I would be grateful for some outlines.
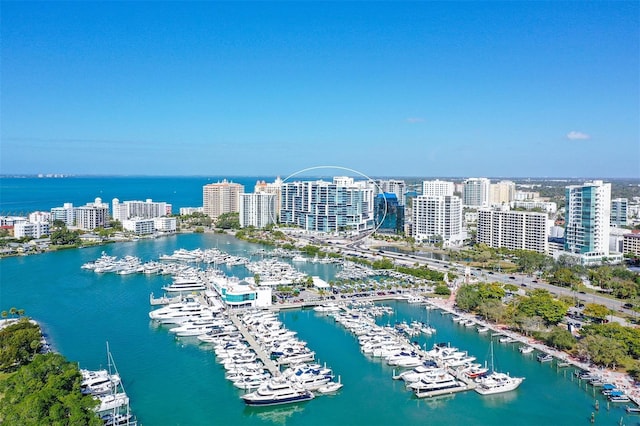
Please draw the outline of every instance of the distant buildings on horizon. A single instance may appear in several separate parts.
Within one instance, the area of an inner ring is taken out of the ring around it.
[[[639,235],[624,228],[639,222],[639,200],[630,201],[625,198],[611,199],[611,184],[599,180],[566,186],[565,207],[559,208],[555,203],[541,197],[532,187],[504,179],[493,183],[488,178],[474,177],[457,182],[437,179],[422,181],[418,192],[410,189],[403,179],[356,180],[346,176],[336,176],[329,180],[304,180],[285,182],[278,178],[273,182],[257,181],[251,194],[240,184],[225,180],[202,186],[203,207],[181,207],[180,215],[203,213],[215,220],[224,213],[238,213],[241,227],[263,228],[272,224],[295,226],[310,232],[340,233],[350,235],[373,231],[413,237],[416,242],[440,245],[444,247],[457,247],[472,239],[489,247],[531,250],[556,256],[569,255],[584,264],[621,260],[621,253],[639,253]],[[135,234],[166,233],[175,232],[177,228],[176,218],[170,217],[172,206],[164,202],[113,199],[111,208],[99,198],[78,208],[67,202],[46,212],[33,212],[27,217],[0,216],[0,226],[13,232],[13,236],[39,238],[51,233],[51,223],[59,219],[69,227],[87,231],[107,227],[112,219],[120,221],[124,229]]]

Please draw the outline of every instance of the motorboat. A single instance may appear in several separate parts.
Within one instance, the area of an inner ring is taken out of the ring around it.
[[[524,345],[519,347],[519,352],[523,354],[528,354],[534,351],[534,349],[532,346]]]
[[[313,393],[287,380],[272,379],[262,384],[256,391],[240,396],[246,404],[252,406],[266,406],[287,404],[307,401],[315,398]]]
[[[551,354],[545,353],[539,353],[537,357],[538,362],[544,363],[553,361],[553,357]]]
[[[524,380],[524,378],[518,377],[510,377],[507,373],[494,372],[486,376],[476,380],[476,384],[475,391],[482,395],[488,395],[506,392],[514,390],[519,387]]]

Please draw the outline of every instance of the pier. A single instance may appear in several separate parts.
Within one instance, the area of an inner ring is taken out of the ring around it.
[[[229,312],[229,318],[237,328],[256,355],[263,363],[274,378],[280,375],[280,371],[268,354],[261,347],[244,325],[236,313],[233,312]]]

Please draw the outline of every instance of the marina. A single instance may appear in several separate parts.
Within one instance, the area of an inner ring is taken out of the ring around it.
[[[474,391],[420,398],[391,377],[399,373],[399,367],[390,365],[383,358],[364,355],[358,340],[327,313],[306,309],[281,310],[275,316],[315,353],[315,363],[322,365],[326,362],[339,374],[344,387],[334,394],[315,398],[303,404],[278,405],[271,408],[248,406],[240,397],[251,390],[238,389],[224,376],[234,374],[223,368],[211,351],[211,343],[203,344],[195,337],[176,338],[165,325],[156,325],[148,316],[150,308],[150,293],[162,295],[161,287],[173,282],[170,276],[159,274],[96,274],[80,268],[82,264],[97,259],[105,248],[89,248],[24,258],[3,259],[3,295],[41,322],[55,350],[82,365],[103,366],[104,342],[108,340],[118,359],[119,371],[139,424],[205,424],[214,417],[222,424],[312,424],[320,418],[330,424],[350,424],[352,406],[370,407],[362,414],[365,424],[422,424],[426,412],[434,422],[492,426],[508,416],[524,419],[520,424],[587,424],[596,398],[604,408],[610,402],[610,410],[601,409],[595,414],[597,424],[617,424],[622,416],[638,416],[626,412],[626,403],[611,402],[588,382],[573,375],[572,366],[560,369],[536,362],[535,357],[523,357],[516,344],[495,344],[497,370],[527,379],[516,391],[482,397]],[[493,332],[477,333],[475,328],[456,325],[439,307],[430,310],[430,319],[424,306],[397,300],[382,301],[393,312],[374,317],[380,326],[417,322],[428,323],[437,330],[434,334],[419,334],[408,340],[418,343],[422,352],[439,342],[447,342],[476,357],[479,364],[486,360]],[[109,256],[132,255],[148,261],[182,247],[188,248],[226,246],[237,255],[255,250],[255,246],[218,235],[182,235],[173,237],[107,247]],[[318,269],[311,269],[328,282],[334,275],[325,275]],[[305,262],[305,268],[335,267]],[[77,315],[84,319],[85,327],[77,328]],[[49,273],[54,266],[59,272],[53,276]],[[176,408],[167,410],[167,400]],[[557,394],[565,395],[562,399],[554,398]],[[31,297],[37,291],[40,298]]]

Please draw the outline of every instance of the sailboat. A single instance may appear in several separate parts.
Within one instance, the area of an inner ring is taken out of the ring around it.
[[[511,391],[519,387],[524,380],[522,377],[511,377],[507,374],[494,371],[494,364],[493,340],[491,340],[490,355],[491,365],[490,369],[491,373],[483,377],[476,380],[476,392],[482,395],[489,395]]]
[[[109,377],[117,377],[118,379],[114,384],[111,393],[95,397],[100,400],[100,405],[96,409],[97,413],[103,421],[105,425],[113,426],[118,425],[135,426],[137,422],[131,412],[129,404],[129,399],[125,391],[116,366],[111,353],[107,341],[107,353],[108,373]]]

